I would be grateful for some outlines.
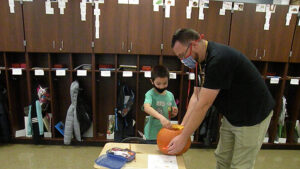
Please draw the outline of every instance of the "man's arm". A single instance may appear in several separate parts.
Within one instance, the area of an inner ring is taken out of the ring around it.
[[[199,127],[203,120],[205,116],[207,111],[211,106],[213,103],[219,92],[219,90],[213,89],[201,88],[201,90],[199,94],[199,99],[196,104],[193,110],[190,114],[190,116],[187,121],[183,130],[182,135],[184,135],[186,137],[190,137],[191,134]]]
[[[186,144],[188,139],[189,139],[191,134],[199,127],[203,120],[209,107],[212,105],[219,92],[219,89],[213,89],[201,88],[201,90],[199,94],[199,98],[195,106],[190,114],[190,117],[188,118],[183,130],[181,134],[172,139],[168,146],[168,153],[173,154],[175,154],[179,152],[183,149]]]

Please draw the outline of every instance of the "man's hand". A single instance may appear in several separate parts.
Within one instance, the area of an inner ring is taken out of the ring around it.
[[[185,146],[187,142],[187,138],[185,137],[181,134],[172,139],[168,146],[168,153],[171,154],[175,154],[181,151],[182,151]]]
[[[171,122],[164,117],[163,116],[160,120],[160,122],[164,128],[170,128],[168,129],[172,128],[171,123]]]

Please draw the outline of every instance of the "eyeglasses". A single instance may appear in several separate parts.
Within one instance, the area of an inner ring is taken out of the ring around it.
[[[184,53],[185,54],[182,54],[178,56],[180,60],[181,60],[187,57],[191,54],[192,50],[191,49],[188,56],[187,53],[191,46],[192,46],[191,43],[190,43]]]

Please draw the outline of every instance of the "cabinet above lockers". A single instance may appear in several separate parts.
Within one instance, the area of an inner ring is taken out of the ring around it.
[[[98,30],[94,30],[93,35],[95,43],[95,53],[116,53],[145,54],[161,54],[162,30],[163,21],[162,17],[163,13],[161,6],[158,12],[153,11],[153,0],[145,0],[141,1],[137,4],[126,4],[118,3],[118,0],[111,0],[109,1],[105,1],[104,4],[100,3],[98,8],[96,3],[94,9],[100,9],[99,21],[93,20],[94,28],[99,30],[99,37],[96,36]],[[95,24],[99,22],[99,27]],[[98,18],[94,17],[96,19]]]
[[[292,53],[290,60],[290,62],[295,62],[299,63],[300,61],[300,23],[299,23],[300,21],[298,20],[297,26],[296,26],[293,40]]]
[[[230,42],[230,46],[235,48],[239,50],[246,55],[249,59],[254,60],[272,61],[281,62],[288,62],[288,60],[292,43],[296,20],[297,16],[293,14],[290,20],[289,25],[286,25],[286,17],[289,11],[289,6],[285,6],[279,5],[275,6],[271,5],[272,6],[265,5],[262,7],[257,4],[244,4],[243,11],[236,11],[232,14],[232,18]],[[267,18],[270,17],[269,22],[267,22]],[[270,10],[270,13],[266,12],[266,11]]]
[[[7,0],[3,0],[1,1],[0,2],[0,51],[11,51],[20,52],[25,51],[24,44],[23,21],[22,18],[22,8],[20,3],[15,1],[14,6],[15,7],[10,7]]]
[[[171,42],[173,34],[180,28],[191,28],[195,30],[201,34],[204,34],[204,38],[208,40],[217,42],[225,44],[228,44],[230,28],[230,19],[231,15],[230,11],[226,10],[224,15],[219,15],[219,12],[222,7],[223,3],[224,2],[210,1],[209,0],[209,4],[204,4],[201,11],[198,4],[194,4],[195,7],[191,7],[188,1],[175,0],[175,6],[170,6],[170,17],[164,17],[163,40],[163,54],[166,55],[174,55],[174,54],[171,48]],[[188,10],[189,6],[191,10],[191,15],[188,19]],[[203,15],[201,19],[202,12],[203,10]]]
[[[25,35],[26,39],[26,45],[27,51],[32,52],[76,52],[80,53],[87,52],[92,52],[92,4],[86,4],[86,20],[84,21],[81,20],[81,15],[80,0],[68,1],[65,5],[64,9],[59,8],[58,2],[50,2],[50,6],[46,4],[45,0],[37,0],[33,2],[24,2],[23,6],[24,18]]]

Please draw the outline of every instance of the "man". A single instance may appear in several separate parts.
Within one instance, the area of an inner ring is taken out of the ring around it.
[[[194,131],[199,127],[211,105],[214,104],[223,117],[220,129],[220,138],[215,154],[217,162],[217,169],[251,169],[254,165],[256,156],[260,149],[265,135],[267,131],[273,112],[272,111],[275,103],[264,81],[254,65],[243,54],[236,50],[227,46],[213,42],[204,40],[195,30],[189,29],[180,29],[173,35],[172,46],[174,52],[185,66],[191,69],[195,69],[196,75],[194,92],[190,100],[187,111],[181,124],[184,125],[183,133],[172,140],[168,147],[169,153],[173,154],[182,150],[187,140]]]

